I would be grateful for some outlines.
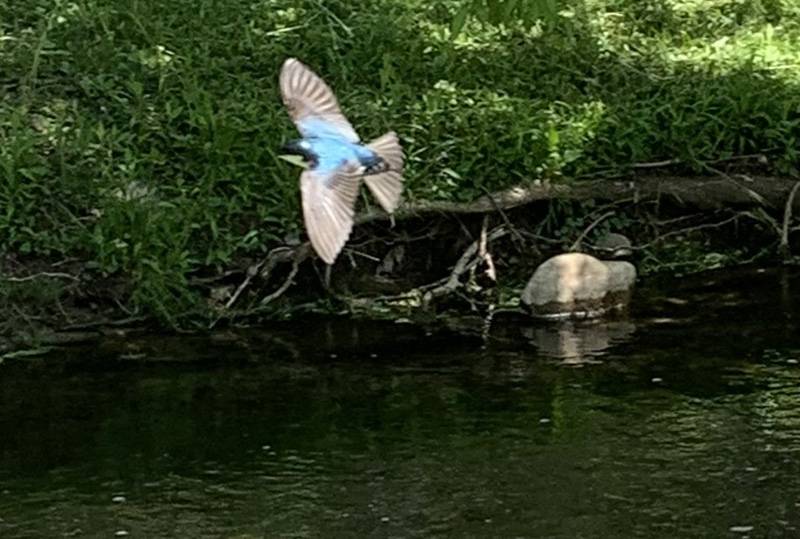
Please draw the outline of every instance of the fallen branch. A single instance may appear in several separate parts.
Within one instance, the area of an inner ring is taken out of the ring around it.
[[[284,294],[293,283],[294,278],[297,274],[300,265],[309,255],[308,244],[303,244],[300,248],[296,249],[291,259],[292,263],[292,268],[290,272],[276,291],[262,298],[259,305],[263,307]]]
[[[483,260],[487,267],[485,272],[487,276],[491,281],[496,282],[496,271],[492,256],[488,248],[488,236],[487,232],[489,219],[488,215],[484,217],[482,225],[478,254],[479,259]],[[513,228],[509,228],[509,230],[513,230]]]
[[[797,186],[782,178],[741,176],[737,179],[720,171],[718,177],[706,178],[665,176],[637,178],[623,181],[606,179],[574,182],[570,184],[558,184],[535,182],[528,185],[520,185],[495,193],[488,193],[469,203],[438,201],[409,202],[400,207],[392,216],[374,208],[356,217],[355,224],[360,225],[392,218],[406,219],[434,214],[465,214],[500,213],[506,226],[496,228],[490,235],[503,231],[502,236],[510,232],[520,239],[523,233],[512,227],[505,211],[537,201],[557,199],[576,200],[600,199],[609,200],[628,198],[638,202],[658,199],[663,196],[670,197],[683,204],[689,204],[702,208],[725,208],[731,206],[779,206],[786,199],[785,206],[790,215],[793,208],[800,211],[800,200],[796,199]],[[293,265],[288,278],[271,294],[262,299],[262,306],[286,292],[297,272],[297,266],[310,255],[307,243],[299,247],[280,247],[270,252],[266,259],[248,269],[245,278],[225,305],[226,310],[230,310],[258,272],[265,281],[277,265],[291,260]],[[464,271],[469,271],[475,263],[475,252],[465,252],[448,280],[427,293],[434,296],[448,293]],[[581,234],[581,239],[609,214],[605,214]],[[668,163],[642,163],[642,167],[667,165]],[[702,225],[698,228],[722,226],[727,220],[722,223]],[[479,243],[474,243],[469,249],[479,250]],[[296,255],[302,251],[304,255],[299,259]],[[784,225],[784,237],[789,234]]]
[[[426,303],[435,298],[450,294],[458,289],[462,286],[460,279],[462,275],[469,271],[482,260],[478,255],[481,243],[481,238],[471,244],[464,252],[455,265],[448,278],[441,284],[428,291],[425,296]],[[500,238],[510,233],[505,226],[501,225],[487,234],[485,239],[486,243]]]
[[[295,247],[282,246],[271,250],[263,260],[248,267],[245,278],[225,305],[225,310],[230,310],[255,276],[259,275],[264,281],[268,281],[274,269],[281,263],[291,261],[293,265],[289,275],[276,291],[262,299],[260,303],[263,306],[283,294],[291,284],[298,270],[299,264],[309,256],[309,245],[307,242]]]
[[[258,274],[259,271],[266,259],[265,260],[248,267],[245,278],[241,284],[237,288],[234,293],[225,304],[225,309],[228,310],[235,304],[241,294],[251,282],[253,277]]]
[[[733,206],[751,207],[757,205],[782,207],[794,184],[793,180],[771,177],[732,176],[720,173],[718,177],[688,177],[668,176],[646,177],[623,180],[604,179],[573,182],[569,184],[559,184],[536,182],[516,186],[506,190],[479,197],[472,202],[464,203],[441,201],[408,202],[400,207],[393,215],[398,219],[406,219],[436,214],[479,214],[512,209],[537,201],[558,199],[571,200],[587,200],[591,199],[616,200],[629,196],[639,202],[665,196],[685,204],[703,209],[722,208]],[[387,220],[389,215],[379,210],[373,209],[356,216],[356,224]],[[795,211],[800,211],[800,199],[795,198],[791,204]]]

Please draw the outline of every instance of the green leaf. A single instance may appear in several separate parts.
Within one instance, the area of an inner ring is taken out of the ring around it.
[[[451,23],[450,29],[452,37],[457,37],[461,32],[466,22],[468,15],[470,14],[471,8],[470,4],[466,4],[456,13]]]
[[[504,2],[503,15],[503,20],[506,21],[510,20],[512,16],[514,11],[518,7],[519,0],[507,0]]]
[[[558,132],[554,125],[550,124],[548,132],[548,149],[553,150],[557,148],[559,143],[560,137]]]

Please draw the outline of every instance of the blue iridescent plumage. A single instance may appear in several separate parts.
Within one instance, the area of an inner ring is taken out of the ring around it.
[[[284,103],[303,138],[288,143],[284,148],[286,152],[302,155],[309,167],[300,175],[304,219],[311,244],[325,262],[332,264],[349,236],[353,222],[354,209],[359,183],[362,178],[382,207],[390,213],[398,206],[402,189],[403,153],[397,137],[392,131],[367,144],[361,144],[359,137],[339,108],[336,98],[328,86],[306,66],[294,59],[288,59],[283,66],[280,78],[281,91]]]
[[[376,153],[363,145],[349,142],[339,137],[324,136],[309,136],[296,142],[301,147],[307,145],[310,159],[315,165],[317,171],[331,174],[345,164],[351,162],[357,162],[366,168],[376,165],[380,160]]]

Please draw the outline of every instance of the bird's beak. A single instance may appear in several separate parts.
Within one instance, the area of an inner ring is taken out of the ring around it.
[[[287,154],[283,153],[278,155],[279,158],[284,160],[294,165],[298,166],[302,168],[308,168],[308,164],[301,155],[291,154]]]
[[[292,164],[306,169],[308,165],[305,160],[304,156],[296,142],[292,141],[284,144],[281,148],[278,157]]]

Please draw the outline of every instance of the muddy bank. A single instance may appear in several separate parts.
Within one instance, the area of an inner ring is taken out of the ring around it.
[[[238,259],[226,268],[201,268],[186,277],[184,285],[192,300],[185,307],[165,304],[162,312],[147,311],[136,304],[136,282],[133,276],[100,274],[78,259],[52,260],[9,254],[0,259],[0,353],[54,346],[140,331],[174,331],[205,332],[211,329],[263,325],[265,321],[299,319],[315,314],[381,319],[406,318],[427,323],[443,314],[485,316],[491,311],[517,309],[520,292],[536,267],[551,256],[565,252],[585,252],[604,258],[614,255],[598,248],[607,234],[624,234],[633,244],[625,257],[636,265],[644,283],[709,270],[757,263],[768,267],[798,261],[791,253],[800,251],[791,198],[791,183],[787,180],[778,188],[775,182],[760,183],[762,194],[749,195],[752,202],[761,196],[765,205],[749,204],[743,199],[730,206],[706,196],[686,201],[676,187],[660,196],[653,190],[640,190],[633,199],[616,199],[619,193],[607,185],[603,195],[591,200],[527,200],[523,205],[511,204],[501,196],[492,199],[493,210],[445,212],[441,209],[401,213],[393,226],[386,220],[364,216],[336,264],[331,269],[315,258],[306,244],[279,246],[260,259]],[[784,209],[777,207],[784,196]]]
[[[655,327],[661,335],[672,331],[692,335],[696,330],[699,343],[712,327],[716,338],[728,335],[734,340],[749,339],[748,346],[759,347],[779,346],[786,339],[794,339],[800,327],[800,267],[760,268],[755,266],[706,271],[683,277],[660,275],[643,279],[634,293],[630,309],[624,314],[589,321],[545,322],[508,309],[489,316],[452,309],[438,316],[403,318],[388,320],[305,314],[293,320],[274,321],[260,326],[218,328],[211,332],[180,333],[163,331],[156,325],[133,321],[76,329],[50,330],[39,335],[38,347],[21,348],[24,343],[16,340],[17,353],[5,352],[8,360],[46,354],[50,357],[83,361],[88,357],[127,362],[184,363],[188,362],[261,361],[266,357],[282,361],[330,362],[346,356],[361,356],[379,362],[420,349],[430,353],[439,346],[444,350],[457,338],[461,346],[515,351],[528,347],[544,356],[568,362],[584,362],[605,354],[609,348],[623,346],[633,338],[641,340]],[[768,331],[773,326],[782,330]]]

